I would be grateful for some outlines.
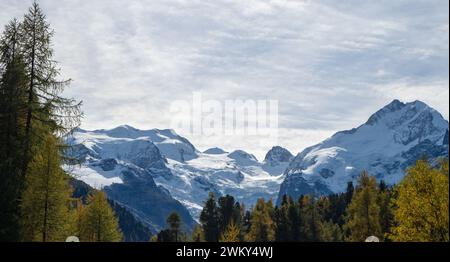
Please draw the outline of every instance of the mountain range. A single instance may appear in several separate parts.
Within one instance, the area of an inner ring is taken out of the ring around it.
[[[405,174],[405,169],[418,159],[425,156],[433,161],[441,157],[448,157],[448,121],[444,119],[440,113],[420,101],[405,103],[395,100],[370,116],[367,122],[356,128],[338,132],[331,137],[316,145],[306,148],[294,157],[288,150],[279,146],[274,146],[261,162],[251,154],[242,150],[228,151],[215,147],[201,152],[185,138],[170,129],[140,130],[126,125],[108,130],[103,129],[90,131],[77,129],[67,142],[73,146],[69,154],[81,162],[63,167],[76,178],[95,188],[103,188],[109,198],[128,210],[154,232],[165,227],[165,218],[173,211],[177,211],[181,216],[187,230],[191,229],[198,221],[202,206],[210,191],[217,196],[228,194],[247,207],[251,207],[259,197],[275,200],[286,194],[295,197],[305,194],[322,195],[344,191],[348,181],[356,182],[357,177],[362,170],[366,170],[378,179],[390,184],[397,184]]]

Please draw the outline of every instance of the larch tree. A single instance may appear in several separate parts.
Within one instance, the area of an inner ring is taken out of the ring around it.
[[[380,221],[380,209],[378,201],[378,190],[376,180],[365,171],[364,170],[359,177],[357,186],[347,210],[346,222],[344,226],[350,233],[347,240],[355,242],[359,242],[363,241],[368,237],[373,235],[382,239],[383,237]]]
[[[251,213],[251,224],[249,232],[245,235],[245,240],[251,242],[270,242],[275,240],[275,225],[272,218],[273,216],[274,209],[271,199],[266,203],[262,198],[257,200],[257,202]]]
[[[21,170],[22,177],[25,177],[28,172],[28,166],[34,153],[34,145],[38,141],[42,141],[45,136],[41,134],[49,131],[58,135],[66,134],[79,125],[82,114],[80,107],[82,102],[77,102],[73,99],[62,97],[61,94],[71,81],[69,80],[60,81],[56,78],[61,74],[53,58],[53,50],[51,44],[51,40],[54,33],[46,19],[45,15],[37,3],[35,1],[24,18],[20,33],[20,48],[25,66],[25,71],[27,78],[27,84],[26,97],[27,95],[23,151]]]
[[[119,228],[118,219],[115,217],[114,212],[109,204],[105,193],[101,191],[97,191],[89,196],[87,206],[81,219],[79,233],[80,241],[87,242],[117,242],[122,240],[122,234]]]
[[[393,202],[395,207],[394,216],[396,225],[392,230],[390,237],[394,241],[445,242],[449,242],[449,178],[448,161],[442,162],[440,168],[433,168],[425,161],[419,159],[415,165],[407,170],[407,174],[401,182],[396,188],[397,197]]]
[[[193,230],[191,238],[193,242],[204,242],[205,240],[204,238],[204,234],[201,226],[200,225],[196,225]]]
[[[220,242],[239,242],[240,240],[240,234],[241,234],[239,226],[237,226],[233,221],[229,223],[227,227],[223,233],[220,238]]]
[[[66,175],[60,166],[61,163],[58,148],[58,141],[54,136],[48,135],[43,148],[34,155],[29,167],[30,171],[26,178],[26,186],[22,197],[21,208],[21,224],[23,241],[40,241],[44,242],[51,241],[63,241],[68,235],[70,217],[69,207],[71,194],[71,190],[68,183],[68,175]]]
[[[21,23],[14,19],[6,28],[0,42],[0,70],[1,74],[0,89],[0,135],[2,142],[0,148],[0,166],[2,173],[1,194],[1,201],[5,201],[5,205],[1,205],[2,217],[0,221],[0,239],[39,241],[54,241],[59,239],[59,235],[67,232],[54,220],[65,215],[66,211],[62,203],[67,206],[67,196],[70,192],[66,175],[60,167],[63,161],[62,152],[65,147],[62,136],[79,125],[82,115],[80,108],[81,104],[72,99],[64,98],[61,94],[70,81],[58,81],[59,71],[52,57],[51,39],[54,34],[39,6],[35,1]],[[39,194],[34,199],[30,192]],[[30,221],[33,216],[37,221]],[[58,234],[55,230],[62,230]]]

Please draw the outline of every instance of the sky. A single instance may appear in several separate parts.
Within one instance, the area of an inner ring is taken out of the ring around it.
[[[378,1],[286,0],[139,0],[90,0],[38,0],[55,32],[53,43],[55,60],[59,62],[62,78],[70,78],[74,80],[64,95],[83,101],[84,118],[82,128],[89,129],[113,128],[124,123],[141,129],[170,128],[170,105],[175,100],[191,101],[194,92],[201,92],[203,98],[223,101],[237,99],[278,100],[278,138],[276,143],[296,154],[306,147],[317,143],[338,131],[353,128],[365,122],[370,115],[394,99],[406,102],[421,100],[437,110],[448,120],[449,110],[449,0],[382,0]],[[188,132],[176,131],[187,138],[200,150],[215,146],[229,150],[244,149],[261,159],[274,142],[260,137],[236,136],[196,136]],[[0,25],[4,25],[13,17],[21,18],[31,4],[31,0],[0,0]]]

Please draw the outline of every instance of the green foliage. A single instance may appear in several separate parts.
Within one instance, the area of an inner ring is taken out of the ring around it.
[[[251,216],[251,224],[249,232],[245,236],[246,241],[255,242],[269,242],[275,240],[275,225],[272,218],[273,216],[274,209],[271,199],[267,202],[262,199],[258,199],[256,204],[252,211]]]
[[[296,202],[293,201],[291,197],[284,196],[280,207],[276,207],[274,211],[273,218],[275,225],[275,241],[283,242],[298,241],[301,239],[301,225],[302,221],[299,212],[299,208]]]
[[[370,176],[367,172],[362,172],[359,178],[356,191],[353,195],[352,200],[347,210],[346,224],[343,226],[351,232],[347,240],[358,242],[363,241],[368,237],[373,235],[379,238],[383,237],[380,220],[380,209],[378,197],[378,187],[375,178]]]
[[[19,224],[19,206],[21,191],[23,190],[24,180],[19,175],[23,151],[24,129],[24,121],[25,115],[23,112],[26,102],[25,89],[27,81],[23,60],[16,50],[18,45],[18,36],[20,28],[20,24],[17,20],[13,20],[6,26],[0,41],[0,70],[1,74],[0,81],[0,181],[0,241],[16,241],[20,239]]]
[[[397,225],[394,227],[390,236],[395,241],[438,241],[449,242],[449,186],[448,161],[442,162],[440,168],[432,168],[426,161],[418,160],[416,165],[408,169],[407,174],[402,181],[396,188],[397,198],[393,200],[395,207],[394,216]]]
[[[220,230],[219,225],[219,217],[218,210],[214,194],[210,192],[207,201],[206,199],[205,206],[200,215],[200,221],[202,225],[204,236],[206,242],[217,242],[219,239]]]
[[[303,223],[302,240],[305,241],[315,242],[320,241],[320,237],[321,215],[318,209],[316,200],[313,198],[308,196],[304,196],[300,201],[300,211],[303,218]]]
[[[79,237],[81,242],[119,242],[122,238],[122,234],[119,229],[118,221],[112,209],[107,200],[105,192],[100,191],[95,191],[88,199],[88,204],[85,208],[81,208],[79,215]]]
[[[220,238],[220,242],[239,242],[240,240],[240,228],[234,222],[230,222],[224,232],[221,236]]]
[[[382,180],[379,185],[378,200],[378,201],[380,208],[380,220],[381,230],[383,235],[379,237],[381,238],[385,237],[384,238],[385,241],[389,241],[388,236],[392,227],[394,223],[394,217],[392,207],[392,190],[387,187],[387,184],[386,186]]]
[[[319,226],[320,236],[320,241],[325,242],[339,242],[343,241],[343,236],[342,231],[339,225],[334,223],[330,221],[322,221]]]
[[[235,201],[233,197],[229,195],[225,195],[227,196],[219,197],[218,201],[218,205],[219,227],[221,233],[225,232],[225,231],[230,223],[232,222],[234,214]]]
[[[179,240],[180,231],[181,225],[181,219],[178,213],[174,212],[170,214],[167,219],[167,224],[169,227],[169,231],[172,236],[173,241],[170,242],[178,242]]]
[[[70,190],[66,176],[60,167],[62,163],[61,153],[64,147],[61,135],[78,126],[81,118],[80,104],[71,99],[63,98],[61,94],[69,81],[58,81],[59,70],[52,57],[51,40],[53,33],[41,9],[35,2],[21,21],[12,20],[5,28],[0,41],[0,173],[0,241],[15,241],[19,240],[36,241],[62,241],[70,220],[65,218],[69,212],[67,204]]]
[[[203,231],[201,226],[200,225],[196,225],[193,230],[191,238],[193,242],[203,242],[205,241]]]
[[[22,198],[21,210],[22,214],[22,219],[21,224],[23,240],[28,241],[63,241],[68,235],[69,207],[68,209],[71,192],[68,182],[68,178],[60,166],[60,159],[57,147],[58,142],[54,137],[49,135],[41,152],[36,153],[30,165],[29,173],[26,180],[26,186]]]

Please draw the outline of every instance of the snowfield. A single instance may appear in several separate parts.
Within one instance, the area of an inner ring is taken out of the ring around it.
[[[379,180],[383,180],[389,184],[396,184],[405,176],[405,169],[421,157],[426,156],[431,159],[438,157],[448,157],[448,143],[444,142],[448,134],[448,121],[443,118],[440,113],[419,101],[405,103],[395,100],[371,116],[367,122],[357,128],[339,132],[322,142],[306,149],[300,153],[294,158],[285,172],[286,178],[281,187],[278,199],[285,194],[297,197],[301,194],[309,194],[320,195],[341,192],[345,191],[348,182],[353,180],[354,184],[361,171],[366,170]]]
[[[279,190],[279,187],[284,178],[283,173],[288,163],[282,163],[274,167],[259,162],[255,159],[251,159],[243,157],[231,158],[229,154],[225,153],[221,154],[210,154],[200,153],[197,158],[181,163],[177,161],[168,159],[168,167],[174,176],[168,177],[155,177],[155,182],[169,190],[169,191],[174,198],[185,204],[192,214],[194,218],[198,218],[204,201],[207,197],[209,192],[214,192],[217,196],[229,194],[235,197],[238,202],[245,204],[248,208],[255,203],[257,199],[261,197],[275,201]]]
[[[152,179],[154,183],[187,208],[194,219],[198,219],[205,200],[210,192],[215,193],[216,197],[228,194],[233,195],[240,203],[249,207],[255,203],[258,198],[272,199],[276,201],[280,185],[284,179],[283,173],[291,160],[292,156],[287,150],[277,147],[270,151],[263,162],[259,162],[254,156],[242,150],[238,150],[228,153],[219,148],[213,148],[203,153],[199,151],[186,139],[178,135],[172,130],[139,130],[129,126],[120,126],[111,130],[100,130],[88,131],[79,129],[75,132],[69,142],[77,147],[73,156],[83,159],[83,163],[79,165],[67,166],[66,169],[75,177],[96,188],[101,188],[124,183],[124,174],[132,174],[147,180]]]

